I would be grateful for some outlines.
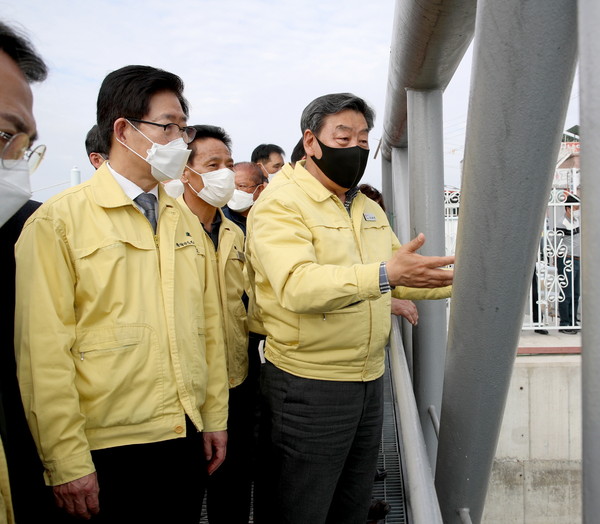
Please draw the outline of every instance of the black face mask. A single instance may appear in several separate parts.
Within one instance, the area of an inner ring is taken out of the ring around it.
[[[328,178],[341,187],[345,189],[349,189],[357,185],[364,173],[368,160],[369,150],[357,146],[345,148],[333,148],[325,145],[314,135],[321,148],[322,152],[322,156],[319,160],[314,156],[310,157],[315,163]]]

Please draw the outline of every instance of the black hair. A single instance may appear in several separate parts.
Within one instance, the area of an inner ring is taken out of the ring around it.
[[[259,162],[268,161],[271,153],[277,153],[285,157],[285,151],[279,146],[275,144],[261,144],[252,151],[251,157],[251,162]]]
[[[108,147],[102,143],[101,137],[99,131],[98,125],[95,124],[88,132],[86,136],[85,142],[85,146],[88,157],[92,153],[98,153],[107,159],[108,155]]]
[[[335,93],[321,96],[312,101],[304,110],[301,117],[301,129],[302,135],[308,129],[315,134],[319,133],[323,125],[324,118],[330,115],[339,113],[342,111],[350,109],[361,113],[365,118],[369,130],[373,129],[375,114],[374,110],[369,106],[365,100],[350,93]]]
[[[43,60],[36,51],[30,41],[26,36],[15,29],[0,21],[0,49],[12,59],[13,59],[29,83],[40,82],[46,79],[48,74],[48,69]]]
[[[232,147],[232,142],[230,137],[227,133],[223,128],[217,126],[207,125],[195,125],[190,127],[196,128],[196,133],[194,141],[199,139],[208,138],[213,138],[219,140],[225,144],[230,151]]]
[[[97,121],[99,128],[100,139],[106,144],[110,144],[113,132],[113,125],[118,118],[125,117],[142,119],[148,112],[150,101],[153,95],[161,91],[171,91],[176,95],[186,116],[190,113],[187,101],[183,96],[184,84],[180,77],[172,73],[149,66],[137,65],[128,65],[108,74],[102,83],[97,100]]]
[[[381,192],[372,186],[368,184],[362,184],[357,187],[363,194],[380,205],[385,212],[385,207],[383,199]]]
[[[300,160],[302,160],[306,155],[306,153],[304,149],[303,141],[303,137],[300,138],[300,139],[293,149],[293,150],[290,157],[290,161],[292,165],[293,165]]]

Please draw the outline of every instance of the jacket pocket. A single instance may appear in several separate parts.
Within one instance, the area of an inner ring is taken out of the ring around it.
[[[87,429],[137,424],[147,422],[161,415],[163,408],[164,385],[165,381],[164,371],[168,364],[160,353],[156,335],[150,326],[141,323],[121,326],[106,326],[102,328],[85,330],[77,334],[77,340],[72,350],[76,371],[75,384],[79,393],[81,410],[86,418]]]
[[[306,315],[301,315],[299,319],[299,342],[298,353],[311,352],[311,361],[322,364],[330,364],[350,361],[367,351],[367,344],[369,337],[370,329],[368,305],[362,302],[351,306],[324,314]]]
[[[156,282],[159,278],[158,259],[156,248],[152,242],[133,240],[121,240],[113,238],[106,238],[101,242],[74,250],[74,260],[79,284],[76,290],[77,303],[82,304],[90,311],[94,310],[111,311],[115,302],[122,304],[124,293],[131,289],[145,289],[143,282]],[[86,314],[85,310],[80,312],[82,316]]]

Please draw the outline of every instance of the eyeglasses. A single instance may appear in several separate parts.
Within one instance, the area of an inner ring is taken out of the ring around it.
[[[246,192],[250,192],[247,190],[253,190],[251,189],[256,188],[261,185],[262,185],[263,182],[261,182],[261,183],[249,186],[245,185],[236,184],[236,189],[241,190]]]
[[[185,143],[189,144],[193,141],[196,135],[196,128],[187,126],[182,127],[175,123],[161,124],[154,122],[131,118],[126,117],[127,120],[134,122],[147,124],[162,127],[165,133],[166,138],[170,141],[174,140],[180,137],[182,137]]]
[[[30,139],[28,135],[24,133],[20,133],[12,134],[0,131],[0,138],[6,141],[3,147],[0,157],[2,167],[6,169],[12,169],[18,164],[20,160],[25,159],[28,166],[31,175],[39,166],[46,152],[46,146],[41,144],[32,149],[30,147]]]

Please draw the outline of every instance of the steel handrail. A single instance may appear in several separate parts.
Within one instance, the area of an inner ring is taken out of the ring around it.
[[[411,524],[443,524],[440,508],[434,484],[433,474],[429,461],[417,408],[411,379],[404,351],[400,330],[397,319],[393,316],[390,340],[390,370],[392,377],[397,417],[397,427],[402,453],[402,462],[405,475],[405,491]]]

